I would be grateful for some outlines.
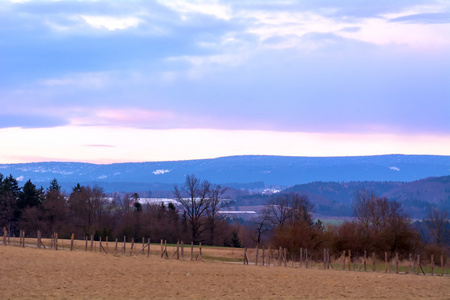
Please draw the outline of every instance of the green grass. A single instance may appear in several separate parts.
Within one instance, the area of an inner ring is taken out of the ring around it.
[[[206,260],[218,261],[225,262],[241,262],[244,260],[242,259],[234,258],[220,257],[216,256],[202,255],[202,258]]]

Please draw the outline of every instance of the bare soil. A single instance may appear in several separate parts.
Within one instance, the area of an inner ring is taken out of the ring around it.
[[[135,299],[177,299],[181,298],[198,299],[357,299],[450,299],[450,277],[385,274],[297,268],[245,266],[241,264],[209,261],[182,261],[161,259],[156,255],[135,257],[107,255],[96,252],[43,250],[0,245],[0,299]]]

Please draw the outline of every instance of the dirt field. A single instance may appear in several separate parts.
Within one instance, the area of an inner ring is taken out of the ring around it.
[[[91,252],[42,250],[0,245],[0,299],[104,299],[155,299],[168,298],[211,299],[215,298],[224,299],[368,299],[450,299],[450,278],[446,277],[385,274],[326,270],[315,270],[299,268],[265,267],[246,266],[219,262],[199,262],[168,260],[161,259],[155,255],[148,258],[144,256],[134,257],[125,256],[119,257]]]

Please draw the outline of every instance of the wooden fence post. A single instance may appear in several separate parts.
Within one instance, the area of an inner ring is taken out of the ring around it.
[[[365,249],[364,252],[364,263],[363,261],[364,267],[364,272],[366,272],[366,265],[367,253]]]
[[[409,269],[408,274],[412,274],[412,255],[413,254],[409,253]]]
[[[87,253],[88,243],[88,238],[86,234],[85,236],[85,250]]]
[[[262,251],[262,266],[265,266],[265,260],[266,258],[265,253],[265,249],[263,246]]]
[[[247,252],[247,247],[245,247],[244,252],[243,264],[246,265],[248,265],[249,264]]]
[[[271,262],[271,257],[272,251],[271,253],[271,249],[269,246],[268,251],[268,256],[267,263],[268,261],[267,265],[270,266]]]
[[[259,250],[258,247],[258,243],[257,242],[256,247],[255,251],[256,249],[255,254],[255,266],[258,266],[258,253],[259,255],[258,250]]]
[[[288,249],[284,248],[284,266],[287,267],[287,250]]]
[[[117,255],[118,247],[118,238],[116,238],[115,241],[115,255]]]
[[[124,242],[123,251],[123,255],[126,255],[126,236],[124,236]]]
[[[131,241],[130,256],[134,255],[133,254],[134,248],[134,239],[133,237]]]
[[[440,256],[441,268],[441,276],[444,276],[444,262],[443,255]]]
[[[94,250],[94,236],[92,233],[90,239],[91,243],[90,248],[92,253]]]
[[[396,267],[396,274],[398,274],[399,268],[399,261],[398,252],[396,252],[396,263],[395,261]]]
[[[37,245],[38,249],[41,249],[41,234],[40,230],[38,230],[37,235]]]
[[[420,255],[417,255],[417,266],[416,275],[419,275],[420,263]]]
[[[303,261],[303,250],[301,246],[300,248],[300,267],[302,267]]]
[[[346,252],[344,249],[340,258],[340,260],[341,266],[340,264],[341,270],[345,270],[345,264]]]
[[[178,261],[180,257],[179,246],[179,240],[177,240],[177,250],[176,251],[177,255],[177,259]]]
[[[22,239],[23,247],[25,247],[25,231],[22,231],[23,237]]]
[[[73,251],[74,239],[74,233],[72,233],[71,238],[71,246],[70,251]]]
[[[305,268],[308,268],[308,250],[306,247],[305,252]]]
[[[58,250],[58,233],[55,233],[55,250]]]
[[[99,237],[99,250],[100,254],[102,250],[102,239],[100,235]]]
[[[6,225],[3,230],[3,242],[6,247],[7,244],[7,232]]]
[[[193,243],[191,240],[191,253],[190,258],[191,256],[191,262],[193,259]]]
[[[279,246],[278,253],[278,265],[281,266],[282,256],[282,250],[281,246]]]
[[[325,271],[326,267],[326,250],[324,247],[323,252],[323,268]]]
[[[202,244],[203,243],[199,242],[199,260],[202,261]]]
[[[373,252],[372,255],[372,264],[373,272],[377,271],[376,270],[376,263],[375,252]]]
[[[150,253],[150,238],[148,238],[147,251],[147,257],[149,257]]]
[[[329,267],[331,266],[334,270],[334,268],[331,263],[330,260],[330,252],[328,248],[327,251],[327,269],[331,268]]]
[[[162,238],[160,242],[161,246],[161,259],[163,257],[164,253],[163,243],[163,239]]]
[[[431,276],[434,276],[434,256],[435,255],[431,254]]]
[[[385,253],[385,273],[387,273],[388,269],[388,255],[386,251]]]
[[[348,271],[351,271],[351,250],[348,250]]]
[[[109,253],[109,238],[110,237],[106,236],[106,253]]]

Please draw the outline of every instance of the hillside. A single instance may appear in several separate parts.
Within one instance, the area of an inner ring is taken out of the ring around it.
[[[333,215],[334,212],[341,212],[337,215],[351,215],[352,211],[351,204],[357,191],[363,189],[374,191],[375,194],[401,203],[406,213],[412,217],[421,218],[425,216],[427,209],[429,205],[435,205],[442,209],[450,210],[450,176],[445,176],[441,177],[432,177],[411,182],[343,182],[339,183],[335,182],[316,182],[294,186],[283,191],[284,192],[296,192],[308,195],[311,201],[315,203],[317,212],[326,215]]]
[[[270,156],[237,156],[212,159],[184,161],[128,163],[101,165],[82,163],[51,162],[19,164],[0,164],[0,173],[7,175],[11,174],[23,183],[29,179],[38,186],[47,187],[52,178],[56,178],[67,192],[78,183],[85,185],[98,185],[104,188],[105,192],[139,192],[142,197],[170,197],[174,184],[183,183],[185,174],[194,174],[200,178],[229,187],[228,196],[236,201],[236,205],[250,206],[264,204],[268,196],[257,194],[268,188],[283,189],[287,192],[299,192],[307,195],[315,205],[317,214],[332,216],[351,216],[352,212],[351,204],[355,193],[361,189],[373,190],[376,194],[401,202],[406,212],[413,217],[422,218],[430,204],[436,205],[441,208],[450,210],[450,156],[402,155],[384,155],[382,156],[348,157],[292,157]]]
[[[130,192],[138,190],[164,190],[176,183],[182,183],[186,174],[194,174],[198,177],[216,183],[224,184],[238,188],[250,189],[276,185],[285,187],[319,181],[329,182],[376,181],[383,181],[408,182],[428,177],[446,176],[450,174],[450,156],[410,155],[383,155],[381,156],[342,157],[294,157],[272,156],[235,156],[212,159],[181,161],[108,164],[103,165],[82,163],[64,162],[52,162],[17,164],[0,164],[0,173],[7,175],[11,174],[20,180],[25,181],[30,179],[35,183],[45,186],[55,177],[67,190],[76,183],[97,184],[105,188],[108,193],[117,191]]]

